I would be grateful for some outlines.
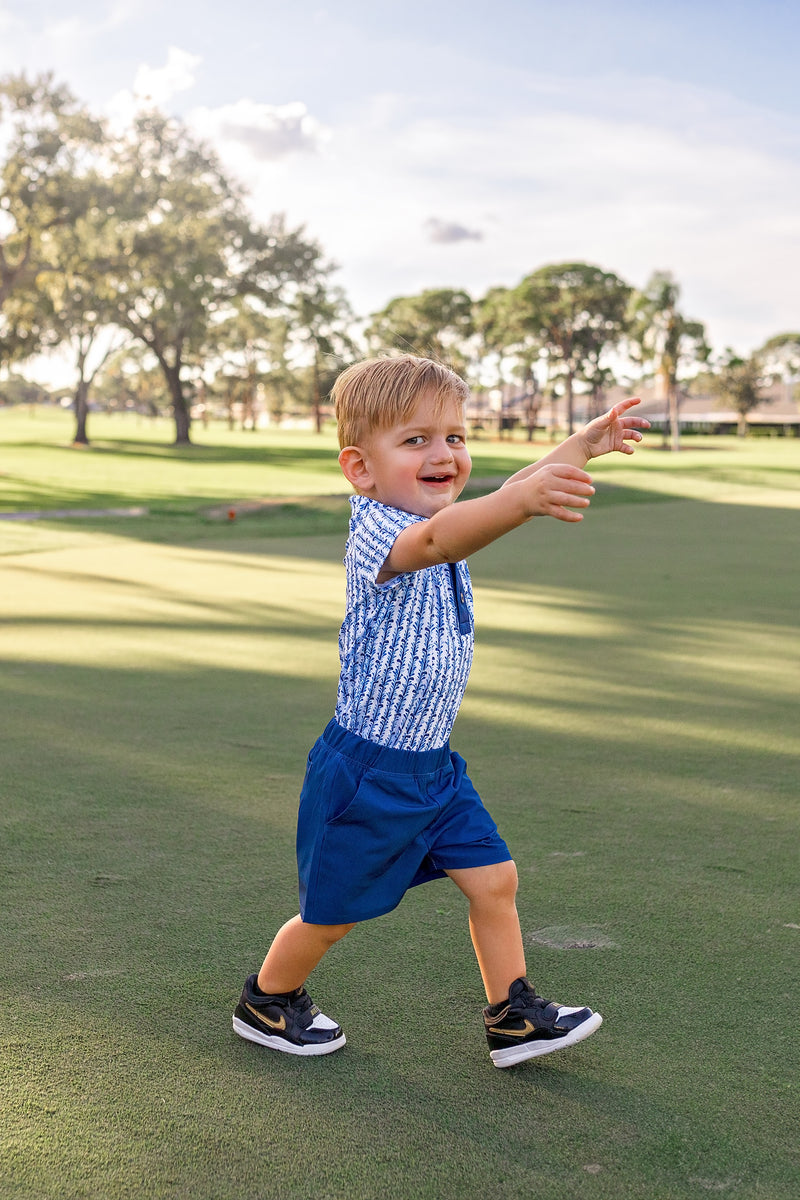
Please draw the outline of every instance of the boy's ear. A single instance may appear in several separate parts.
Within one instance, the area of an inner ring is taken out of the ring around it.
[[[348,446],[341,450],[338,459],[341,468],[345,476],[354,488],[360,492],[367,492],[372,486],[373,480],[362,449],[356,446]]]

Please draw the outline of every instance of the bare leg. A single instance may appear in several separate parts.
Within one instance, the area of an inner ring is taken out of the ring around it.
[[[488,1002],[492,1004],[502,1002],[508,997],[509,985],[516,979],[526,974],[525,957],[515,900],[518,881],[515,863],[508,861],[499,864],[482,867],[451,870],[446,872],[467,897],[470,903],[469,918],[470,931]]]
[[[278,932],[267,954],[258,976],[258,986],[264,992],[272,995],[287,993],[303,985],[309,975],[330,948],[353,928],[353,924],[335,925],[317,925],[304,923],[298,914],[286,923]]]

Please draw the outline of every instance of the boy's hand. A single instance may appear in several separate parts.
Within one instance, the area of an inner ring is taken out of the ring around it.
[[[607,412],[586,425],[581,433],[585,446],[587,460],[614,451],[630,454],[634,453],[634,447],[628,444],[629,441],[640,442],[643,436],[640,430],[648,429],[651,425],[645,418],[628,415],[628,410],[640,403],[639,397],[626,399],[616,404]]]
[[[549,516],[572,523],[583,520],[583,514],[573,509],[588,507],[595,491],[588,473],[580,468],[571,464],[554,462],[546,465],[523,480],[509,486],[524,488],[526,509],[530,517]]]

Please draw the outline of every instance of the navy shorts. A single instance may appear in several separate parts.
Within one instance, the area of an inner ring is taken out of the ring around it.
[[[467,775],[465,761],[447,747],[420,752],[389,749],[362,739],[332,721],[311,751],[301,795],[298,820],[297,847],[301,916],[305,922],[317,924],[345,924],[375,917],[395,909],[408,888],[445,875],[446,870],[490,865],[511,860],[508,849]]]

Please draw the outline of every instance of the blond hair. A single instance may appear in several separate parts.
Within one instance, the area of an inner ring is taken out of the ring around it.
[[[366,359],[346,369],[337,379],[331,393],[335,408],[340,448],[362,445],[371,432],[391,427],[407,419],[423,393],[431,397],[438,408],[453,400],[462,406],[468,398],[469,388],[463,379],[440,362],[411,355]]]

